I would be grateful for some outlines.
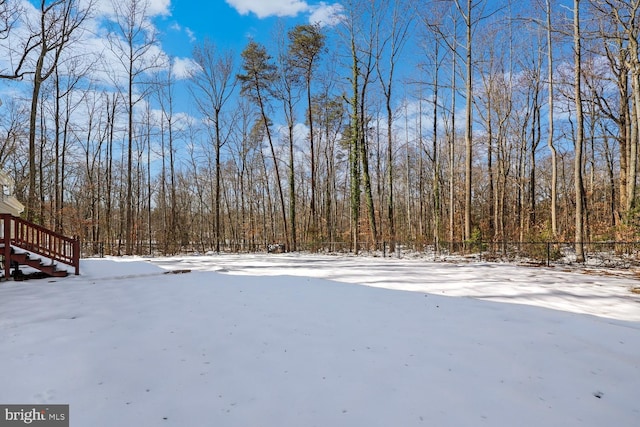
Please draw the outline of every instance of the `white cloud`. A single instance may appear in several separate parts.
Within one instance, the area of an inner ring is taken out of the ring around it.
[[[152,16],[171,16],[170,10],[170,6],[171,0],[149,0],[149,6],[148,13]]]
[[[179,23],[175,22],[169,26],[170,29],[179,33],[184,33],[192,43],[196,41],[195,33],[188,27],[182,27]]]
[[[196,41],[195,33],[189,28],[187,28],[189,27],[185,28],[185,32],[187,35],[189,39],[192,43]]]
[[[296,16],[302,13],[309,14],[309,22],[313,24],[318,24],[322,26],[333,26],[338,24],[343,18],[343,6],[338,3],[329,4],[325,1],[321,1],[316,4],[311,4],[304,0],[226,0],[227,4],[237,10],[239,14],[246,15],[252,13],[256,15],[260,19],[272,16],[282,17],[287,16],[291,17]]]
[[[186,79],[190,78],[196,71],[200,69],[197,63],[195,63],[192,59],[188,58],[174,58],[172,66],[172,72],[175,77],[179,80]]]
[[[147,17],[166,16],[170,16],[171,14],[170,8],[171,4],[171,0],[146,0],[147,4],[146,13]],[[123,0],[97,0],[93,6],[93,9],[97,15],[113,16],[114,12],[114,2],[121,3]],[[140,4],[144,6],[144,1]]]
[[[301,13],[309,11],[310,7],[306,1],[296,0],[225,0],[229,5],[237,10],[240,14],[245,15],[253,13],[259,18],[265,18],[271,16],[277,16],[281,17],[286,16],[295,16]]]
[[[344,17],[343,13],[344,9],[338,2],[330,5],[324,2],[320,2],[319,4],[310,8],[311,12],[309,19],[309,23],[314,24],[318,24],[321,26],[336,26]]]

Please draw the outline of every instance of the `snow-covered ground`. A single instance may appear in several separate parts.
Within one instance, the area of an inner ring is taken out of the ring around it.
[[[438,264],[417,260],[299,255],[224,255],[167,258],[82,260],[81,275],[63,279],[0,283],[0,404],[70,404],[71,426],[368,426],[639,426],[640,420],[640,295],[630,292],[640,284],[631,278],[598,276],[550,269],[494,264]],[[192,270],[184,274],[163,274],[168,270]]]

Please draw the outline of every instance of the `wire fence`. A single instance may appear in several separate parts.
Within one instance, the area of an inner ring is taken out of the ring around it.
[[[537,265],[571,265],[577,263],[576,242],[528,242],[483,242],[447,244],[441,244],[437,250],[433,249],[434,256],[444,259],[451,256],[462,256],[497,262],[513,262]],[[584,250],[584,265],[608,268],[629,268],[635,266],[640,266],[640,242],[628,242],[608,241],[606,242],[587,242],[583,244]]]
[[[397,243],[393,245],[387,242],[380,242],[373,244],[362,244],[356,254],[384,257],[414,257],[437,261],[450,261],[477,260],[489,262],[506,262],[548,266],[576,264],[576,242],[491,242],[475,241],[473,242],[441,242],[437,244]],[[640,266],[640,242],[608,241],[604,242],[584,242],[585,265],[606,268],[628,268]],[[213,248],[201,243],[184,245],[168,250],[165,244],[147,243],[134,246],[134,254],[149,256],[161,256],[181,254],[209,254],[216,253]],[[285,245],[281,243],[225,242],[220,245],[220,253],[283,253],[287,251]],[[125,254],[124,244],[100,242],[82,242],[82,257],[120,256]],[[296,249],[300,252],[335,254],[355,254],[349,242],[320,242],[312,245],[299,245]]]

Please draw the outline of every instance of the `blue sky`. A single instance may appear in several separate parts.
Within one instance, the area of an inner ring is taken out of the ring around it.
[[[159,38],[162,50],[173,59],[174,76],[184,79],[192,68],[190,60],[194,46],[201,44],[207,38],[214,42],[217,48],[223,51],[231,50],[239,67],[240,55],[250,39],[256,40],[271,49],[274,33],[280,22],[286,29],[302,23],[318,23],[324,26],[337,25],[337,18],[343,9],[339,3],[313,0],[304,1],[298,0],[198,0],[194,1],[162,0],[147,0],[149,4],[149,11],[159,32]],[[197,114],[189,97],[187,89],[176,92],[177,109],[191,115]],[[113,0],[97,0],[108,5]],[[184,89],[182,81],[177,84]]]
[[[277,23],[281,19],[285,28],[290,28],[300,23],[317,22],[327,25],[336,22],[331,19],[343,9],[333,0],[324,1],[314,0],[137,0],[147,3],[147,15],[157,29],[162,52],[173,58],[174,74],[179,80],[186,77],[187,73],[178,74],[179,71],[194,70],[189,61],[194,47],[208,38],[221,50],[232,50],[238,67],[241,53],[251,38],[272,48],[272,37]],[[91,1],[93,14],[85,25],[88,30],[82,34],[82,43],[72,45],[74,49],[69,49],[70,55],[81,55],[85,49],[88,57],[101,53],[106,64],[113,64],[114,68],[106,71],[101,67],[91,67],[90,72],[96,80],[108,85],[123,71],[114,57],[105,36],[106,23],[113,14],[113,4],[135,0],[80,0],[81,4]],[[38,22],[40,0],[9,0],[22,6],[21,20],[8,38],[0,41],[0,70],[13,70],[16,66],[14,57],[9,52],[17,51],[15,47],[20,46],[28,34],[28,22]],[[25,81],[3,81],[0,87],[0,99],[28,99],[30,86],[28,77]],[[178,81],[180,89],[176,95],[176,112],[191,115],[196,113],[193,103],[189,101],[189,93],[185,88],[186,80]],[[150,96],[151,105],[155,108],[154,101]]]
[[[278,20],[283,20],[287,28],[299,23],[314,22],[318,21],[324,24],[330,23],[333,16],[341,10],[339,4],[319,1],[277,0],[222,0],[174,1],[168,4],[169,0],[150,0],[159,3],[160,8],[165,3],[168,13],[161,17],[157,23],[162,32],[161,38],[163,47],[169,54],[178,57],[189,57],[195,42],[202,42],[206,36],[214,42],[217,46],[224,49],[231,49],[239,53],[245,46],[249,38],[266,43],[269,39]]]

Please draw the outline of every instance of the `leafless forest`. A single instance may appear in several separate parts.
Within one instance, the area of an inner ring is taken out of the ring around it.
[[[636,240],[640,229],[637,188],[640,103],[640,0],[345,0],[339,21],[322,25],[277,23],[268,42],[249,40],[241,51],[233,51],[208,40],[196,41],[185,64],[164,52],[145,0],[114,0],[108,15],[97,16],[94,0],[37,0],[32,11],[17,0],[0,0],[0,166],[15,179],[17,196],[27,207],[24,217],[67,235],[74,235],[108,253],[125,254],[263,250],[272,243],[286,250],[364,249],[402,244],[419,247],[480,242],[572,242],[579,262],[587,242]]]

